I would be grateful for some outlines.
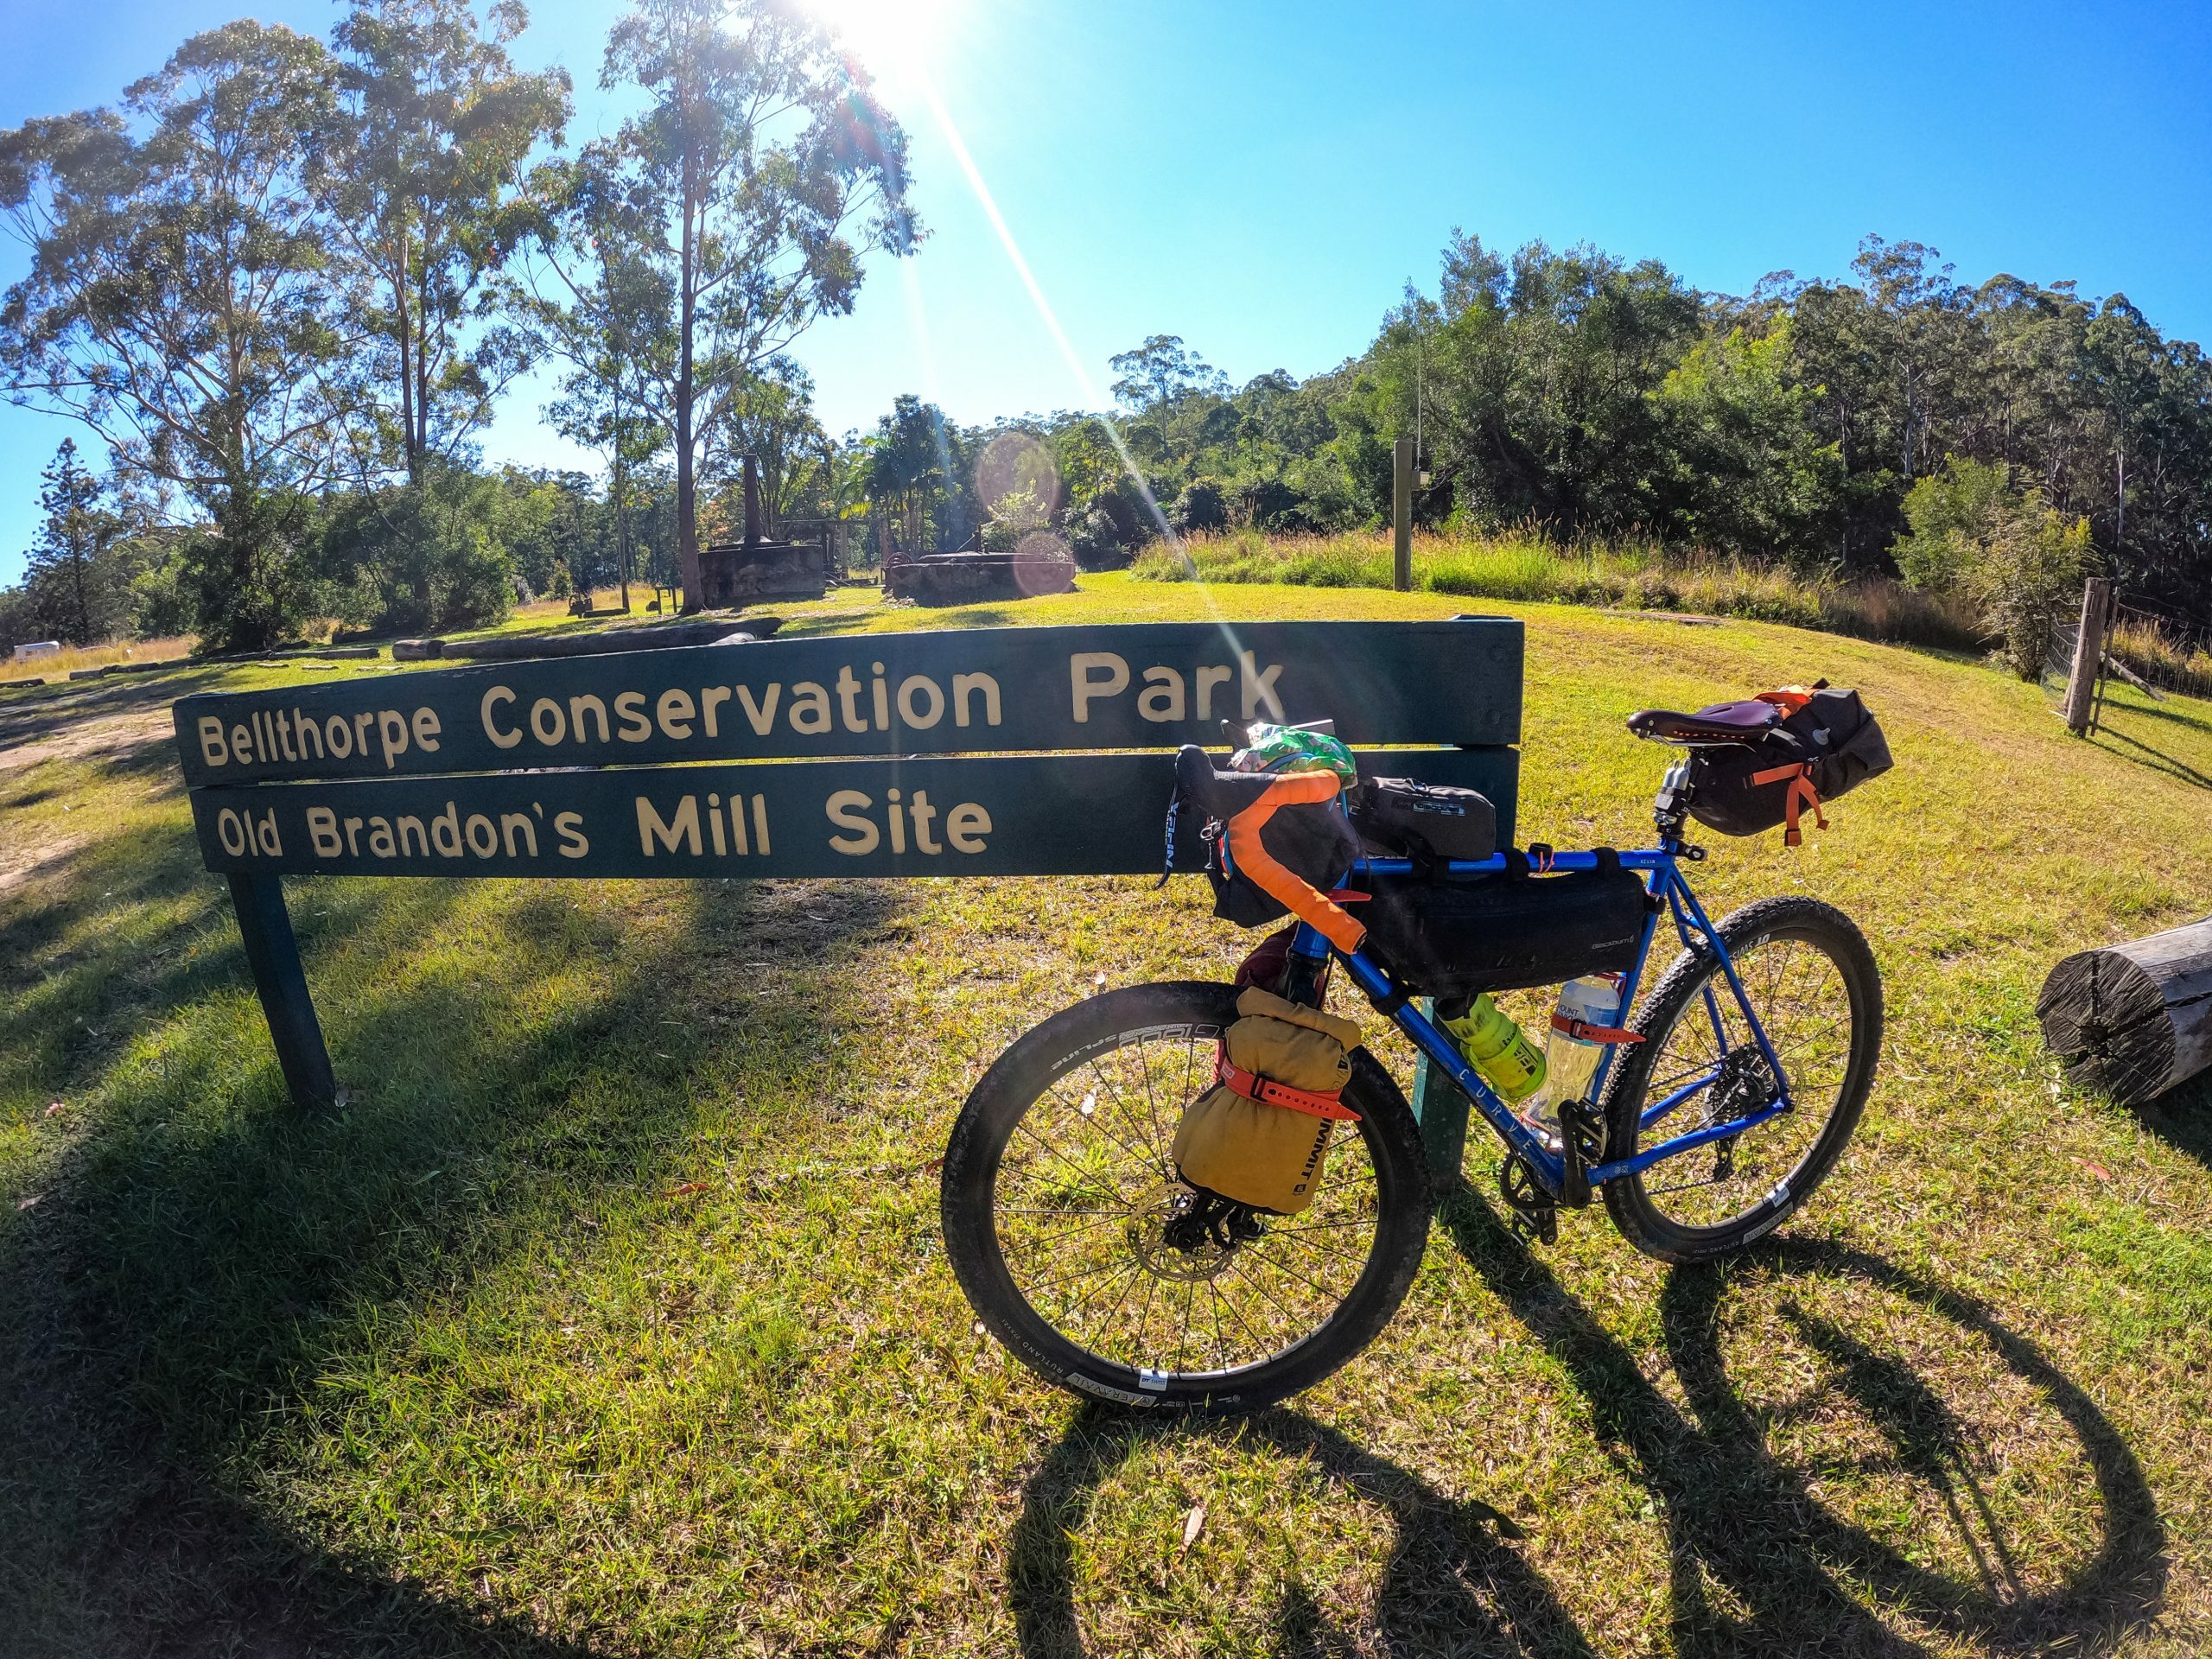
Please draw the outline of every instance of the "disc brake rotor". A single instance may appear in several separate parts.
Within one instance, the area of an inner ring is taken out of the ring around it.
[[[1217,1216],[1211,1211],[1219,1203],[1178,1182],[1164,1182],[1131,1204],[1123,1228],[1125,1241],[1145,1271],[1161,1281],[1178,1284],[1209,1281],[1221,1275],[1243,1244],[1260,1236],[1258,1230],[1241,1206],[1230,1206],[1230,1211]]]

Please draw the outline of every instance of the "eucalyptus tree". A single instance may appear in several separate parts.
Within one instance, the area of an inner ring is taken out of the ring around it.
[[[203,638],[213,645],[259,646],[290,632],[310,610],[314,588],[300,545],[312,530],[313,494],[331,475],[341,405],[332,377],[356,342],[357,331],[339,304],[327,250],[329,229],[306,176],[308,147],[331,111],[330,61],[319,42],[281,28],[240,21],[188,39],[162,70],[127,88],[122,106],[35,120],[0,135],[0,221],[27,246],[29,269],[0,302],[0,377],[14,398],[83,420],[128,467],[173,485],[208,525],[190,544]]]
[[[488,421],[495,398],[528,364],[526,336],[496,316],[497,276],[535,219],[521,185],[532,155],[560,142],[569,111],[569,79],[563,69],[530,74],[516,69],[507,48],[528,22],[518,0],[499,0],[480,20],[470,0],[362,0],[335,26],[335,92],[315,146],[313,182],[328,208],[362,322],[374,344],[354,365],[364,422],[364,473],[395,468],[416,486],[434,464],[454,462],[467,440]]]
[[[555,398],[543,412],[560,434],[601,455],[608,466],[608,501],[616,524],[616,570],[626,613],[633,569],[631,479],[666,449],[669,435],[657,414],[656,388],[666,383],[666,319],[672,297],[665,272],[638,251],[647,238],[639,219],[644,208],[626,183],[608,146],[596,143],[577,158],[546,163],[531,176],[537,253],[524,279],[508,283],[508,305],[528,329],[537,351],[561,362]]]
[[[601,85],[636,87],[646,103],[607,146],[646,209],[630,222],[638,256],[664,276],[671,304],[657,321],[659,350],[646,356],[654,410],[674,451],[677,545],[687,609],[702,603],[696,507],[701,467],[729,420],[745,376],[784,350],[820,317],[851,311],[869,251],[910,251],[918,228],[906,199],[906,141],[902,130],[874,97],[867,76],[814,12],[784,0],[639,0],[610,35]]]

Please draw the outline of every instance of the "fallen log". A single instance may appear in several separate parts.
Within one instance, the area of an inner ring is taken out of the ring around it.
[[[2069,956],[2052,968],[2036,1006],[2046,1046],[2061,1060],[2069,1081],[2103,1091],[2126,1103],[2141,1103],[2212,1066],[2212,918],[2147,938]]]

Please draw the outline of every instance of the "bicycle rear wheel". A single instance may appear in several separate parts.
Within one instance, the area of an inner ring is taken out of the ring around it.
[[[1342,1098],[1360,1120],[1337,1128],[1321,1187],[1308,1210],[1293,1217],[1247,1212],[1248,1227],[1185,1228],[1194,1195],[1177,1177],[1167,1152],[1184,1106],[1212,1084],[1216,1044],[1236,1014],[1232,986],[1173,982],[1106,993],[1056,1014],[1020,1039],[975,1086],[955,1126],[943,1168],[942,1209],[948,1256],[969,1301],[989,1332],[1041,1377],[1090,1396],[1157,1410],[1248,1411],[1312,1385],[1359,1352],[1396,1311],[1419,1262],[1429,1219],[1425,1166],[1411,1110],[1389,1074],[1363,1049]]]
[[[1762,899],[1722,919],[1717,929],[1787,1080],[1792,1106],[1747,1131],[1672,1156],[1603,1187],[1608,1210],[1620,1232],[1647,1254],[1672,1263],[1708,1261],[1736,1250],[1770,1230],[1802,1204],[1839,1158],[1862,1113],[1878,1060],[1884,1007],[1879,973],[1862,933],[1840,911],[1808,897]],[[1617,1063],[1603,1101],[1611,1158],[1753,1113],[1777,1097],[1776,1082],[1713,951],[1703,949],[1680,956],[1652,991],[1633,1027],[1645,1038]],[[1676,1103],[1647,1126],[1644,1113],[1673,1098]]]

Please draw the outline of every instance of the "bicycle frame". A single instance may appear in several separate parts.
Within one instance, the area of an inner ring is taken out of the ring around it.
[[[1618,854],[1620,867],[1639,872],[1658,905],[1648,914],[1622,993],[1622,1019],[1633,1008],[1662,910],[1670,918],[1685,949],[1711,950],[1778,1088],[1776,1099],[1757,1112],[1678,1135],[1632,1155],[1588,1166],[1585,1173],[1591,1187],[1640,1173],[1669,1158],[1740,1135],[1792,1108],[1789,1079],[1745,991],[1725,944],[1681,872],[1681,844],[1669,836],[1666,847]],[[1311,924],[1300,924],[1291,946],[1292,957],[1316,968],[1334,955],[1359,988],[1378,1004],[1399,1002],[1390,1017],[1429,1062],[1461,1089],[1501,1139],[1524,1160],[1554,1199],[1560,1196],[1567,1177],[1565,1160],[1530,1130],[1460,1053],[1452,1041],[1408,999],[1383,968],[1363,951],[1338,950]],[[1657,1101],[1647,1103],[1640,1116],[1640,1128],[1646,1130],[1718,1081],[1718,1064]],[[1550,854],[1546,868],[1561,873],[1596,869],[1597,855],[1585,851]],[[1729,1048],[1715,987],[1708,984],[1702,996],[1707,1017],[1713,1022],[1717,1052],[1725,1055]],[[1465,874],[1503,873],[1508,862],[1502,855],[1478,862],[1452,861],[1450,872]],[[1409,861],[1363,860],[1354,871],[1399,875],[1412,871]],[[1589,1088],[1592,1101],[1600,1098],[1617,1055],[1608,1046]]]

